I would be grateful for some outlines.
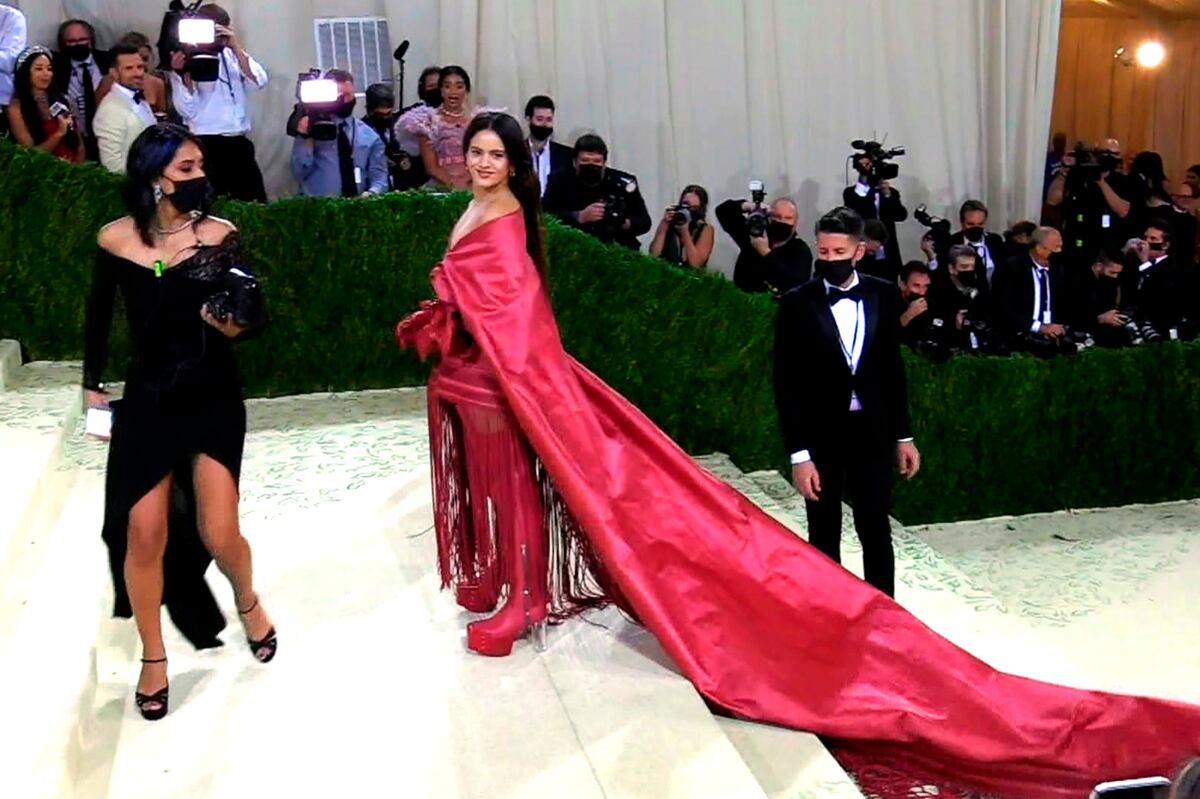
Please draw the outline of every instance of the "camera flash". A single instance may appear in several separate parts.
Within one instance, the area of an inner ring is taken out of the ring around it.
[[[212,20],[195,18],[184,18],[179,20],[178,31],[178,38],[180,43],[188,45],[206,45],[215,43],[215,24]]]
[[[307,80],[300,83],[300,102],[308,104],[323,104],[337,102],[339,95],[338,85],[334,80],[324,79],[316,79],[314,80]]]

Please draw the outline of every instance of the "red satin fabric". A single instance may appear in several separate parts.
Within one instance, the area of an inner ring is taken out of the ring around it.
[[[432,276],[445,318],[459,318],[492,368],[513,413],[609,575],[638,616],[702,694],[738,716],[814,732],[867,759],[906,764],[947,784],[1014,797],[1084,797],[1095,783],[1108,779],[1169,773],[1200,747],[1200,708],[1176,702],[1072,689],[1000,673],[938,635],[893,601],[830,561],[728,486],[701,469],[641,412],[565,353],[543,283],[526,253],[523,218],[516,212],[481,226],[458,243]]]

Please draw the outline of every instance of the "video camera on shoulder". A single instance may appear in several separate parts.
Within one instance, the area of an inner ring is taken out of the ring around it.
[[[195,82],[214,82],[218,80],[220,69],[220,54],[228,44],[227,37],[217,35],[215,22],[198,14],[202,0],[186,4],[178,0],[173,0],[164,16],[159,39],[160,62],[170,64],[171,54],[177,51],[183,51],[187,57],[184,70]]]
[[[746,222],[750,238],[758,238],[766,236],[770,221],[768,209],[764,205],[766,196],[765,183],[761,180],[756,179],[750,181],[748,186],[751,196],[751,201],[754,207],[746,216]]]
[[[637,191],[637,182],[632,176],[621,174],[608,170],[607,175],[604,201],[605,209],[604,222],[615,227],[622,227],[628,216],[627,208],[630,197]]]
[[[1119,157],[1107,151],[1099,151],[1088,147],[1080,141],[1073,150],[1074,164],[1070,167],[1067,179],[1066,190],[1068,194],[1076,193],[1080,189],[1089,185],[1097,184],[1105,172],[1111,172],[1120,168],[1121,162]]]
[[[895,179],[899,173],[899,164],[892,163],[892,159],[906,154],[906,148],[902,146],[887,149],[879,142],[871,140],[853,140],[850,145],[856,150],[849,158],[856,163],[865,158],[870,160],[870,170],[864,175],[869,185],[876,186],[881,182]]]
[[[320,70],[313,68],[298,75],[296,90],[297,108],[288,122],[287,131],[289,136],[307,137],[319,141],[332,141],[337,138],[338,124],[334,114],[339,102],[339,89],[336,81],[324,78]],[[298,127],[300,119],[308,117],[309,125],[307,133],[301,133]]]

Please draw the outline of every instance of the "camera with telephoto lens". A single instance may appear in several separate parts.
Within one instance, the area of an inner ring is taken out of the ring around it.
[[[865,177],[869,185],[876,186],[882,181],[893,180],[899,175],[899,166],[890,160],[906,154],[906,149],[902,146],[891,148],[885,148],[881,143],[871,140],[859,140],[851,141],[851,146],[857,151],[850,156],[856,163],[864,158],[869,159],[871,166]]]
[[[949,220],[931,215],[925,204],[921,204],[913,211],[913,216],[916,221],[928,229],[934,245],[935,253],[944,254],[949,248],[952,235],[952,226]]]
[[[318,141],[332,141],[337,138],[338,124],[335,114],[340,99],[337,81],[323,78],[320,70],[314,68],[298,75],[295,96],[299,104],[287,124],[287,134],[293,137],[306,137]],[[308,117],[309,125],[307,133],[300,133],[299,122],[303,117]]]
[[[214,82],[219,79],[220,67],[220,55],[228,43],[227,37],[216,34],[216,24],[210,19],[199,16],[198,10],[204,0],[185,3],[180,0],[172,0],[163,20],[158,44],[161,63],[170,64],[172,55],[175,51],[182,51],[187,55],[183,70],[196,82]]]
[[[746,216],[746,222],[750,238],[758,238],[766,236],[770,221],[768,209],[764,205],[766,194],[764,182],[756,179],[750,181],[748,187],[751,194],[751,201],[754,207]]]
[[[637,190],[637,184],[635,179],[630,175],[617,174],[609,169],[606,174],[606,181],[605,196],[603,201],[605,208],[604,222],[608,225],[615,228],[621,228],[628,218],[627,207],[629,199]]]
[[[248,329],[262,325],[264,314],[263,299],[260,285],[254,277],[235,267],[224,271],[217,280],[218,291],[207,299],[206,305],[213,318],[222,323],[232,319],[238,326]]]

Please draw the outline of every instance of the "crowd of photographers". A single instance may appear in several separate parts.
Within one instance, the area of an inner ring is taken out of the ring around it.
[[[860,271],[899,285],[905,307],[900,319],[905,342],[930,356],[1025,351],[1047,356],[1098,346],[1115,347],[1200,336],[1200,268],[1197,264],[1197,213],[1200,209],[1200,164],[1190,168],[1178,194],[1171,193],[1160,156],[1141,152],[1126,166],[1116,139],[1070,150],[1059,133],[1047,158],[1044,214],[1040,224],[1021,220],[1001,234],[978,199],[962,203],[956,225],[917,206],[911,216],[924,230],[920,260],[904,260],[896,231],[911,217],[894,183],[902,150],[867,141],[852,141],[856,179],[843,192],[843,203],[866,219],[867,250]],[[72,161],[95,160],[120,173],[134,138],[157,119],[183,123],[204,141],[209,178],[218,193],[246,201],[267,199],[250,133],[249,97],[268,82],[267,72],[240,43],[229,14],[218,5],[174,2],[162,25],[157,49],[160,71],[150,69],[155,53],[145,35],[129,33],[108,52],[97,50],[94,29],[84,20],[71,20],[60,26],[56,51],[27,46],[21,12],[0,6],[0,104],[6,105],[5,126],[16,141]],[[417,81],[418,102],[400,108],[390,83],[359,88],[352,73],[340,70],[306,72],[297,82],[297,104],[285,131],[293,138],[291,171],[302,195],[355,197],[431,185],[465,188],[461,133],[481,107],[470,104],[471,78],[461,66],[427,67]],[[547,212],[606,243],[639,249],[639,238],[653,230],[649,253],[687,269],[707,268],[716,238],[705,187],[689,184],[654,225],[634,175],[610,167],[608,147],[601,137],[587,133],[569,147],[553,140],[555,102],[540,94],[524,106],[529,145]],[[742,291],[781,294],[812,279],[813,254],[799,232],[798,206],[785,196],[769,201],[762,181],[750,181],[748,197],[726,199],[715,206],[715,222],[739,249],[732,279]],[[366,94],[364,116],[355,116],[358,94]]]

